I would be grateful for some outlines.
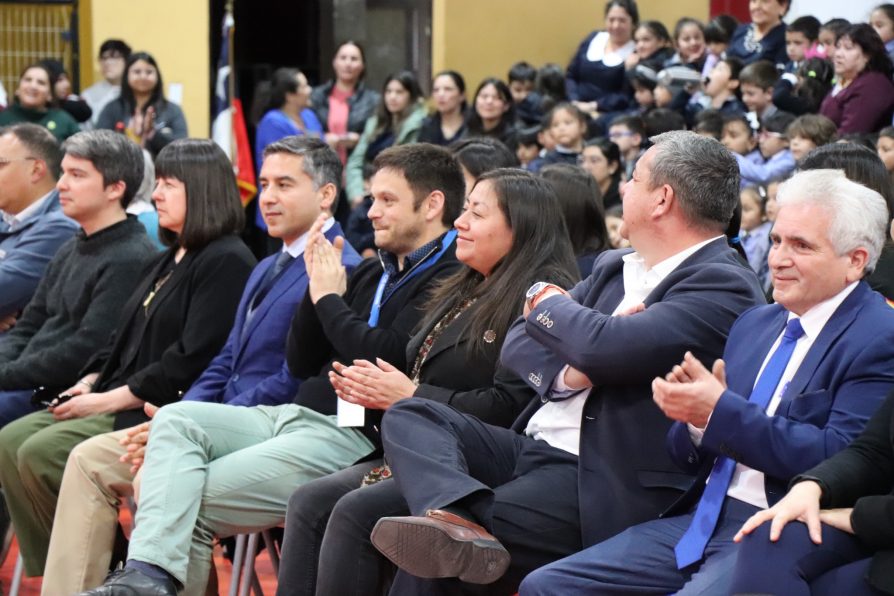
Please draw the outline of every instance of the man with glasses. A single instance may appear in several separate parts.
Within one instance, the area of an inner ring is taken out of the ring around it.
[[[55,137],[43,127],[28,123],[0,129],[0,237],[0,334],[13,327],[17,315],[30,300],[50,260],[62,244],[71,237],[78,225],[62,213],[55,185],[60,169],[62,151]]]

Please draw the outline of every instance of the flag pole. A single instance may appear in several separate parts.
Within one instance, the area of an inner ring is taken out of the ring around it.
[[[232,120],[235,110],[234,106],[235,92],[235,75],[234,38],[235,25],[234,14],[234,0],[227,0],[225,7],[225,23],[228,19],[232,23],[228,29],[227,41],[229,74],[228,81],[228,90],[229,108]],[[237,149],[234,126],[230,125],[230,155],[235,157]]]

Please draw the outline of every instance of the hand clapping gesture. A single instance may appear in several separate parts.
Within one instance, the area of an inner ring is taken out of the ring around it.
[[[322,228],[328,216],[323,213],[311,228],[304,254],[306,268],[309,279],[308,290],[311,300],[315,304],[323,296],[334,293],[340,295],[344,294],[347,287],[346,272],[342,262],[342,251],[344,244],[344,238],[337,237],[333,243],[329,242],[322,233]]]
[[[346,401],[372,409],[386,409],[398,401],[411,397],[415,392],[417,386],[402,372],[382,359],[377,359],[375,364],[366,360],[355,360],[352,366],[346,366],[337,362],[333,363],[336,372],[329,372],[329,377],[338,397]]]

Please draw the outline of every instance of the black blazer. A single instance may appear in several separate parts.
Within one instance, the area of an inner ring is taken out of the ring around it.
[[[178,401],[182,395],[199,376],[222,348],[228,336],[244,286],[257,260],[236,235],[228,235],[215,240],[200,250],[188,251],[149,305],[146,317],[138,321],[137,315],[148,293],[176,249],[172,248],[160,255],[147,266],[145,274],[123,309],[118,327],[109,345],[89,362],[82,374],[101,371],[94,391],[106,391],[121,385],[122,373],[126,375],[126,384],[135,396],[158,406]],[[115,429],[125,428],[146,420],[142,408],[120,412],[116,415]],[[148,363],[133,371],[135,362]]]
[[[499,355],[504,337],[500,337],[491,343],[486,344],[483,352],[469,352],[469,342],[473,338],[463,335],[479,302],[472,305],[445,329],[432,346],[420,372],[420,382],[414,395],[450,405],[458,410],[472,415],[490,424],[508,427],[530,401],[535,394],[515,373],[499,365]],[[417,333],[410,341],[407,347],[407,374],[410,374],[420,348],[433,327],[447,311],[447,307],[441,306],[430,319],[431,323]]]
[[[863,433],[845,449],[802,475],[795,478],[793,483],[808,479],[817,481],[822,487],[822,508],[853,507],[851,523],[857,537],[875,552],[869,569],[868,580],[871,585],[887,593],[894,593],[894,393],[892,391],[869,421]]]

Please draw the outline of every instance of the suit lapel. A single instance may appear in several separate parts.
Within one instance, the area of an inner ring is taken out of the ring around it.
[[[861,282],[839,307],[822,329],[787,387],[778,413],[786,412],[792,398],[803,393],[822,360],[829,352],[831,347],[839,337],[854,321],[867,294],[867,287]]]
[[[774,343],[785,327],[789,313],[784,309],[777,307],[778,311],[771,317],[768,323],[758,330],[748,331],[745,340],[748,344],[735,347],[742,350],[741,356],[736,356],[736,370],[730,374],[735,381],[732,389],[744,397],[748,399],[755,385],[758,374]]]
[[[262,321],[271,312],[271,306],[277,303],[285,293],[289,291],[306,276],[304,260],[299,258],[294,260],[281,274],[262,301],[258,304],[248,324],[241,334],[236,361],[240,357],[247,344],[252,333],[258,328]],[[288,325],[290,321],[282,321],[282,325]],[[271,262],[271,267],[275,264]],[[247,309],[250,305],[250,300]]]

